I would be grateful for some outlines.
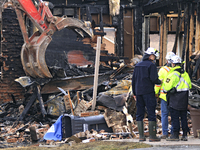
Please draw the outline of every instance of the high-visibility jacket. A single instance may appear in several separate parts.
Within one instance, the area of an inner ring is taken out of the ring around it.
[[[192,87],[190,78],[187,72],[186,72],[179,66],[175,67],[174,67],[173,71],[169,74],[168,74],[167,78],[164,82],[163,90],[166,94],[168,91],[169,96],[167,99],[170,107],[171,107],[178,110],[186,110],[188,105],[188,98],[189,90]],[[171,92],[169,91],[173,89],[175,89],[176,92],[171,93]]]
[[[166,80],[167,76],[173,69],[172,67],[164,66],[160,68],[158,74],[160,80],[164,82]],[[163,92],[163,89],[164,83],[160,84],[162,85],[155,85],[154,90],[155,90],[155,94],[159,94],[160,91],[159,99],[160,98],[164,100],[167,101],[166,95],[167,94]]]

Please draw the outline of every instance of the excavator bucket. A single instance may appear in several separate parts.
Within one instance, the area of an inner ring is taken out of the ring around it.
[[[45,52],[48,46],[52,39],[51,37],[54,33],[54,32],[62,30],[64,28],[68,28],[74,30],[78,34],[81,36],[87,36],[92,37],[93,33],[91,28],[87,26],[87,23],[82,22],[82,21],[75,18],[70,18],[63,16],[65,17],[54,17],[53,21],[45,31],[41,33],[38,31],[33,34],[29,39],[30,42],[23,45],[21,53],[21,59],[24,71],[29,75],[35,78],[37,77],[44,78],[52,78],[52,76],[47,66],[45,59]]]
[[[33,0],[12,0],[15,6],[15,9],[21,29],[25,44],[22,46],[21,55],[21,59],[24,71],[26,72],[26,74],[35,78],[37,77],[42,78],[52,78],[52,76],[49,70],[45,60],[45,53],[48,46],[52,39],[53,38],[51,38],[54,33],[54,32],[62,30],[64,28],[68,28],[73,30],[83,37],[86,36],[92,37],[93,36],[93,32],[91,28],[90,27],[90,23],[81,21],[81,20],[75,18],[71,18],[66,16],[61,17],[53,16],[48,6],[49,3],[45,1],[39,0],[39,9],[37,10],[35,6],[32,1]],[[34,33],[31,37],[28,37],[27,31],[26,28],[22,14],[22,12],[26,14],[32,22],[38,29],[38,31]]]

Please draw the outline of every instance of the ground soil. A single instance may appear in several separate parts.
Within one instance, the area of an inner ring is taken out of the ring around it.
[[[52,148],[46,147],[42,147],[34,145],[28,147],[12,148],[7,148],[3,150],[49,150],[47,149],[56,150],[124,150],[140,148],[144,148],[151,147],[151,145],[144,144],[142,143],[124,142],[120,142],[104,141],[95,141],[97,142],[83,143],[79,143],[72,145],[74,146],[70,146],[67,144],[63,144],[62,146],[58,147],[50,147]]]

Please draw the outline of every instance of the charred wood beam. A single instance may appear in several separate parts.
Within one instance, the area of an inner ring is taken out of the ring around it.
[[[200,86],[195,82],[193,81],[191,82],[192,86],[193,86],[199,90],[200,90]]]
[[[192,56],[192,52],[194,45],[193,39],[194,35],[194,5],[192,2],[190,5],[189,18],[190,16],[190,31],[189,35],[190,33],[189,38],[189,58],[191,61],[190,57]]]
[[[120,7],[120,13],[118,17],[118,23],[117,30],[116,35],[117,33],[116,37],[115,52],[117,55],[118,56],[124,56],[124,20],[123,22],[124,17],[123,16],[124,12],[124,8],[122,7]]]
[[[100,11],[100,31],[104,32],[103,23],[103,8],[101,6]]]
[[[60,92],[57,87],[59,87],[65,90],[65,91],[70,90],[82,90],[93,87],[93,83],[94,77],[93,75],[88,75],[86,76],[82,76],[66,78],[61,80],[57,80],[51,81],[43,86],[41,93],[44,94],[56,93]],[[99,84],[106,80],[108,80],[111,73],[109,72],[110,73],[99,74],[99,76],[98,80]]]
[[[167,39],[168,33],[167,35],[168,31],[168,27],[167,24],[168,26],[168,21],[166,13],[165,15],[164,13],[162,17],[161,15],[162,21],[163,26],[162,24],[163,30],[162,31],[163,33],[162,34],[163,36],[162,41],[159,42],[162,42],[162,47],[160,51],[161,52],[160,56],[162,60],[161,59],[160,65],[161,63],[161,66],[165,64],[166,62],[165,58],[167,51]],[[161,55],[162,53],[162,57]]]
[[[150,17],[145,17],[144,20],[144,47],[143,45],[144,48],[142,49],[146,50],[149,46],[150,48],[150,39],[148,38],[150,38],[149,34],[150,26],[149,28],[150,24]]]
[[[188,11],[189,13],[188,8],[188,4],[185,4],[184,15],[185,13],[184,17],[185,15],[184,20],[184,41],[182,53],[182,60],[184,61],[185,60],[186,62],[186,54],[188,51],[188,47],[189,33],[189,16]]]
[[[177,45],[178,37],[179,39],[180,35],[185,34],[183,33],[185,32],[180,30],[182,25],[182,23],[185,17],[186,13],[185,12],[183,17],[182,18],[180,13],[180,22],[179,22],[177,18],[177,24],[179,23],[179,26],[178,24],[176,29],[176,33],[175,42],[174,44],[173,49],[172,51],[175,53],[176,53]],[[182,9],[180,7],[180,12],[181,12]],[[181,3],[180,6],[182,7]]]
[[[106,14],[109,15],[109,6],[107,5],[78,5],[76,6],[81,8],[81,13],[82,15],[85,11],[86,13],[85,7],[88,7],[90,9],[90,13],[93,14],[99,14],[101,11],[100,7],[101,9],[102,7],[102,12],[105,16]],[[74,6],[66,5],[68,6],[64,6],[64,8],[70,8]]]
[[[196,27],[195,42],[195,52],[197,52],[197,54],[200,49],[200,37],[199,39],[200,33],[199,34],[200,28],[200,4],[198,1],[197,5],[197,9],[196,22]]]
[[[22,113],[19,118],[19,121],[22,121],[27,113],[28,113],[29,110],[35,101],[37,97],[37,93],[35,91],[31,96],[29,101],[25,107],[23,112]],[[36,89],[35,88],[35,90],[36,90]]]
[[[14,104],[16,104],[16,100],[13,94],[11,94],[12,99]]]
[[[87,20],[88,21],[92,22],[92,18],[90,10],[90,8],[91,7],[87,6],[86,7]]]
[[[37,91],[36,89],[37,93],[37,97],[39,101],[40,105],[40,108],[43,116],[44,118],[47,114],[46,109],[45,111],[43,99],[40,91],[41,87],[40,89],[40,85],[37,85]]]
[[[138,38],[134,38],[134,54],[143,54],[142,49],[142,24],[143,20],[141,19],[143,19],[142,12],[142,7],[137,7],[135,8],[134,17],[134,36]]]
[[[196,64],[193,72],[192,77],[195,77],[197,73],[198,67],[199,69],[200,61],[200,57],[199,57],[196,62]]]
[[[177,43],[178,38],[180,31],[180,23],[181,9],[181,4],[179,3],[177,3],[178,11],[178,17],[177,21],[176,34],[175,40],[172,52],[176,53]]]
[[[143,9],[144,7],[144,13],[147,14],[151,13],[160,12],[160,13],[164,11],[169,11],[173,10],[176,11],[177,9],[176,5],[177,1],[171,0],[166,0],[168,1],[163,0],[157,1],[144,5]]]
[[[121,57],[107,56],[100,56],[100,61],[120,61],[118,60],[123,59],[127,60],[130,58],[126,57]]]

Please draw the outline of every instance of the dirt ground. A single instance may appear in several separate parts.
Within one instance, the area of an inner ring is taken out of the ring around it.
[[[149,145],[141,143],[124,142],[120,142],[104,141],[95,141],[97,142],[83,143],[79,143],[72,145],[74,146],[70,146],[67,144],[63,144],[62,146],[58,147],[50,147],[52,148],[46,147],[42,147],[34,145],[28,147],[10,148],[5,148],[5,150],[49,150],[47,149],[56,150],[124,150],[140,148],[147,148],[152,146],[150,145]]]

